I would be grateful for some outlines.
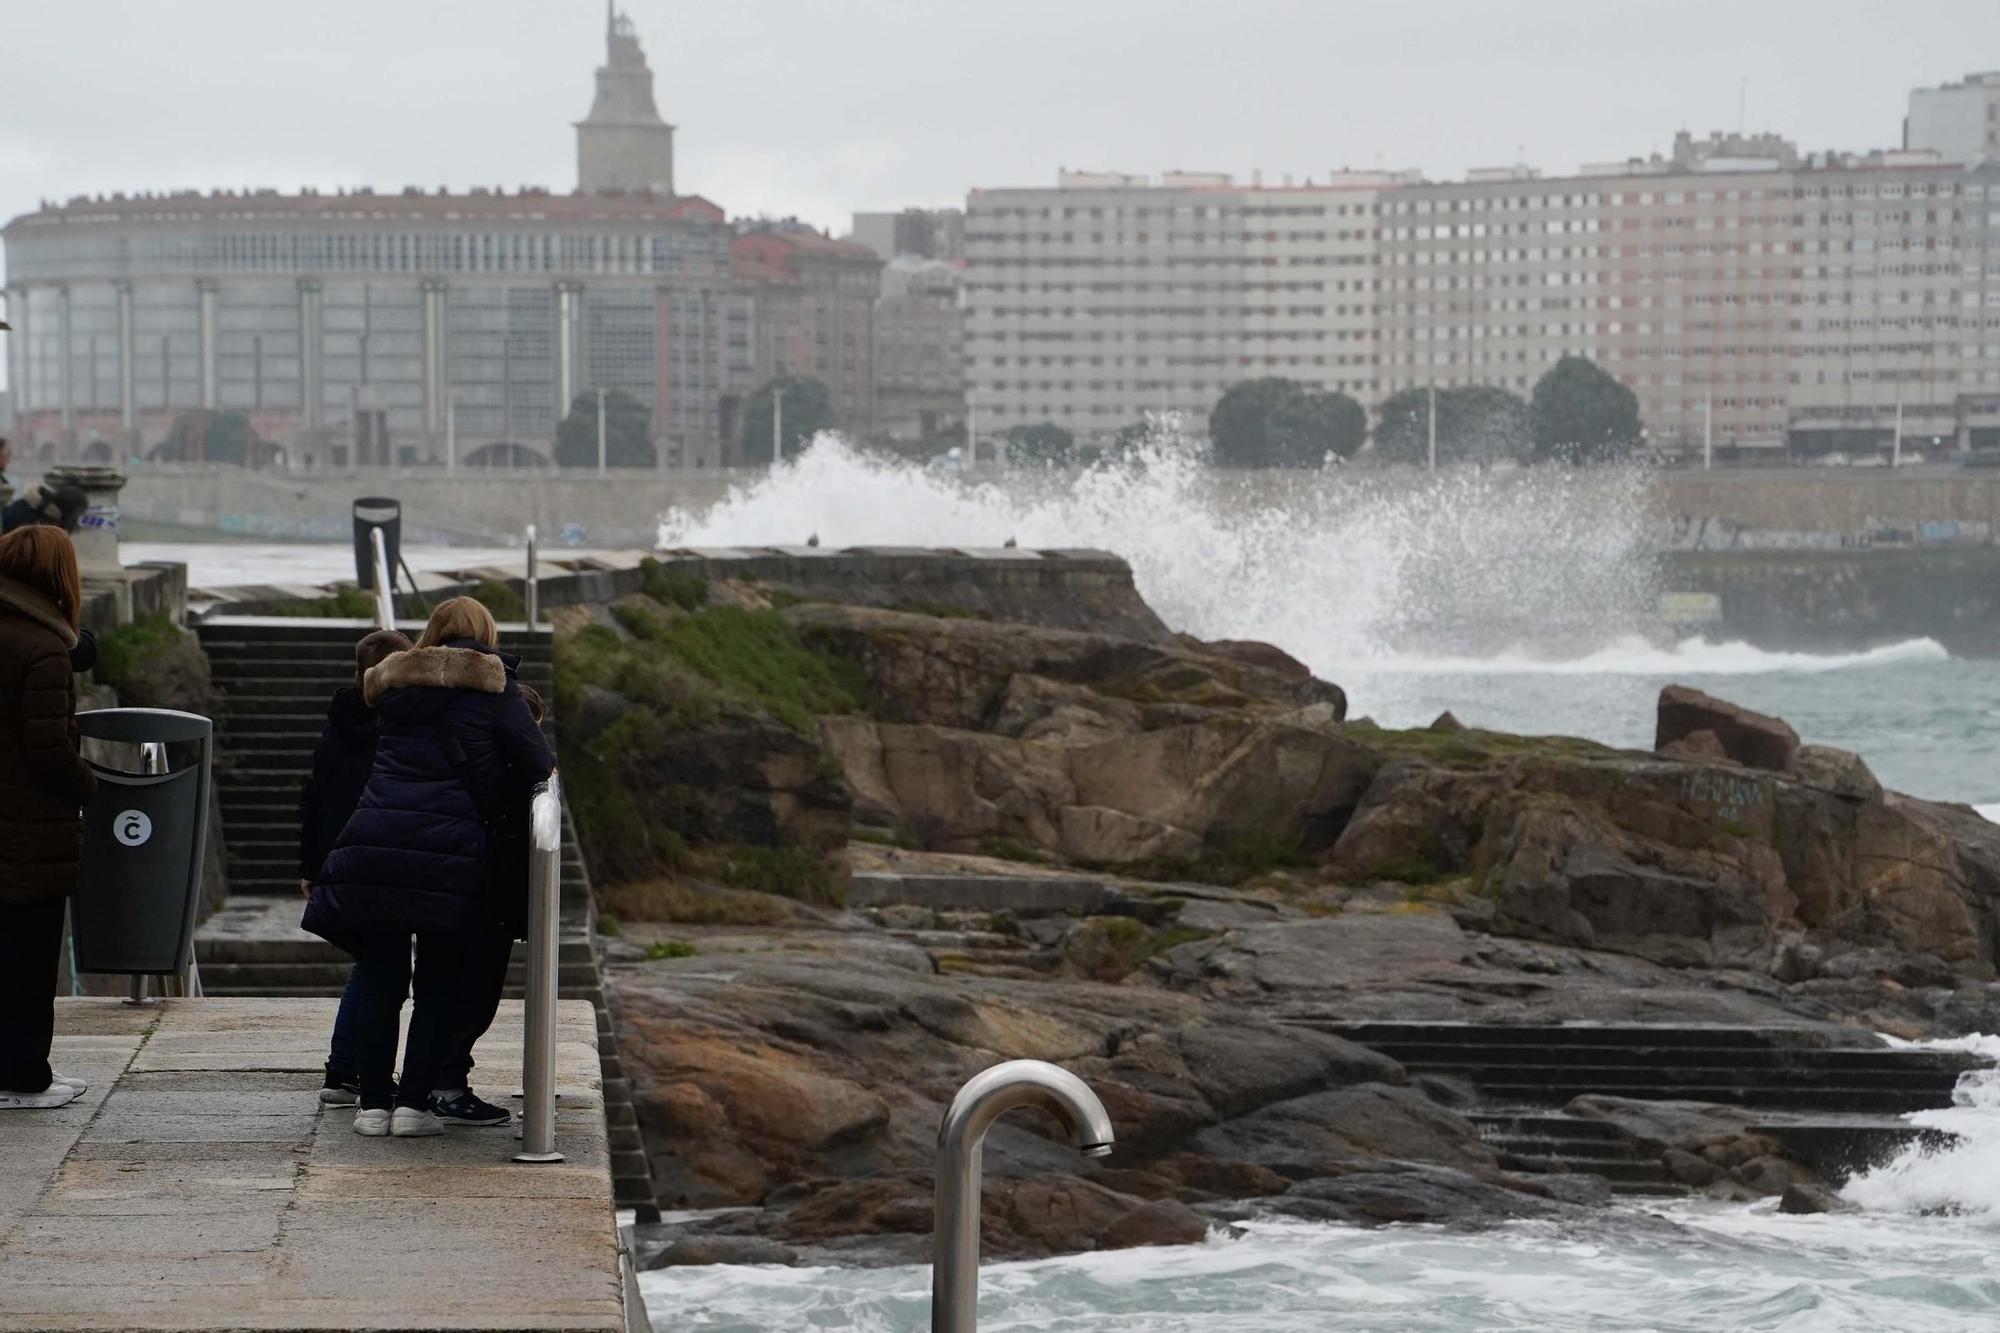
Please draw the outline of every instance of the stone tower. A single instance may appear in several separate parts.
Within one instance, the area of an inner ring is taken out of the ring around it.
[[[596,97],[587,119],[576,123],[579,185],[583,191],[622,190],[673,194],[673,126],[663,121],[654,102],[653,79],[630,17],[617,13],[614,0],[607,4],[608,62],[596,71]]]

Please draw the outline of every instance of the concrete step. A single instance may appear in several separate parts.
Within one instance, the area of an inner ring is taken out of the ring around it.
[[[1945,1096],[1947,1105],[1958,1074],[1928,1069],[1823,1068],[1765,1068],[1741,1066],[1620,1064],[1584,1065],[1521,1062],[1502,1065],[1431,1063],[1414,1057],[1402,1062],[1412,1071],[1463,1076],[1482,1086],[1492,1080],[1535,1084],[1554,1090],[1589,1091],[1607,1084],[1654,1087],[1666,1095],[1689,1086],[1732,1086],[1751,1092],[1809,1091],[1830,1089],[1887,1090]]]
[[[1940,1104],[1934,1095],[1869,1089],[1748,1089],[1735,1085],[1685,1085],[1666,1090],[1651,1082],[1640,1084],[1596,1084],[1584,1090],[1594,1094],[1642,1100],[1689,1100],[1757,1108],[1866,1113],[1901,1113],[1935,1108]],[[1477,1085],[1482,1092],[1501,1100],[1562,1105],[1579,1093],[1577,1088],[1552,1088],[1544,1084],[1499,1083],[1482,1081]]]
[[[1736,1068],[1784,1074],[1829,1071],[1935,1072],[1954,1077],[1968,1066],[1960,1052],[1865,1049],[1762,1048],[1732,1045],[1710,1046],[1667,1045],[1663,1046],[1522,1042],[1514,1043],[1458,1044],[1377,1041],[1371,1047],[1402,1062],[1423,1067],[1488,1066],[1517,1063],[1595,1068],[1624,1066]]]

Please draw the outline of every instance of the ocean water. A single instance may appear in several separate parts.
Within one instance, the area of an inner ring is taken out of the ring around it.
[[[1981,1070],[1962,1078],[1955,1107],[1911,1118],[1962,1135],[1960,1145],[1934,1154],[1916,1149],[1849,1183],[1843,1195],[1858,1211],[1807,1217],[1780,1215],[1771,1202],[1745,1206],[1692,1201],[1652,1207],[1628,1205],[1581,1223],[1526,1222],[1468,1235],[1429,1226],[1368,1230],[1269,1219],[1212,1233],[1206,1244],[990,1265],[981,1276],[981,1329],[1154,1333],[1468,1333],[1489,1330],[1666,1333],[1785,1330],[1797,1333],[1972,1333],[2000,1327],[2000,1078]],[[915,1333],[928,1327],[929,1269],[726,1266],[667,1270],[641,1275],[642,1288],[655,1328],[726,1330],[843,1329],[866,1333]],[[1945,1043],[2000,1058],[2000,1037]]]

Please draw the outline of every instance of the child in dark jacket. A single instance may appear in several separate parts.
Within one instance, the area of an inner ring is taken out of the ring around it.
[[[413,647],[408,637],[394,630],[379,630],[362,637],[355,648],[355,687],[340,687],[329,702],[326,725],[314,752],[312,774],[301,795],[300,888],[306,894],[359,802],[374,765],[378,734],[378,716],[365,700],[360,687],[366,673],[389,656]],[[320,1101],[329,1105],[354,1105],[358,1099],[358,1073],[353,1051],[352,1018],[356,977],[351,971],[333,1029]]]

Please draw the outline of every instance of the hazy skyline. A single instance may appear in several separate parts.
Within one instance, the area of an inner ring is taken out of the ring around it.
[[[1003,6],[885,0],[713,6],[676,0],[631,0],[665,117],[680,127],[678,184],[741,215],[794,214],[842,233],[853,210],[961,203],[969,186],[1048,185],[1059,167],[1151,172],[1172,168],[1319,177],[1337,166],[1419,168],[1435,179],[1521,159],[1552,173],[1665,148],[1676,130],[1735,129],[1747,75],[1746,128],[1782,132],[1808,149],[1894,146],[1910,89],[2000,65],[2000,5],[1988,0],[1677,0],[1521,0],[1517,3],[1249,0],[1226,7],[1175,0],[1022,0]],[[9,71],[0,88],[0,218],[81,193],[191,188],[574,186],[573,122],[587,111],[603,49],[604,8],[597,0],[350,0],[336,9],[223,0],[167,5],[109,0],[58,6],[3,0]]]

